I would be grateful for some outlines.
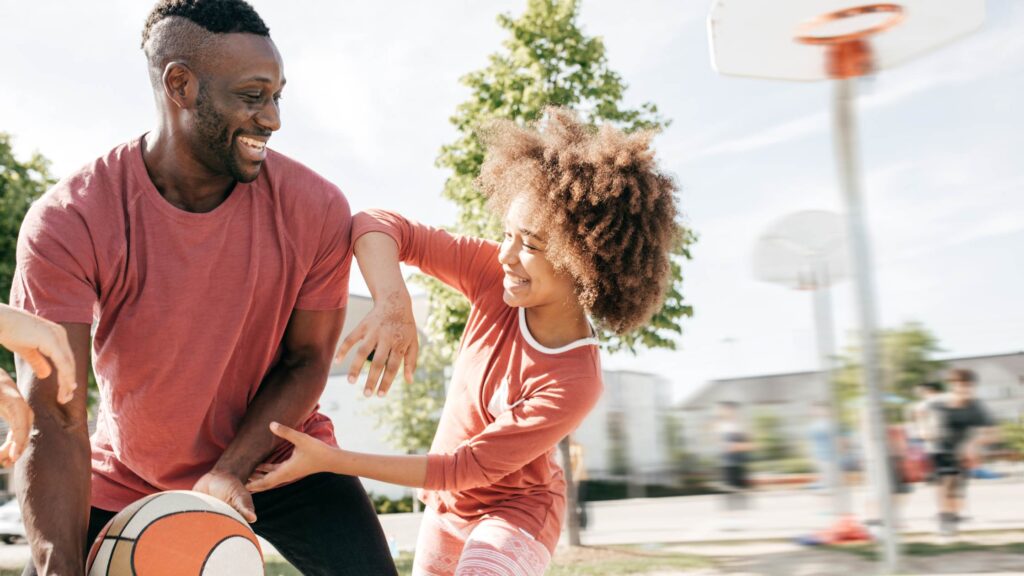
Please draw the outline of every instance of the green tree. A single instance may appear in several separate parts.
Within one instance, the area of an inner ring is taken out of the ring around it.
[[[486,210],[484,198],[473,183],[480,171],[485,151],[477,131],[491,120],[500,119],[528,122],[540,119],[546,106],[562,106],[575,109],[592,123],[610,123],[628,131],[661,129],[669,125],[653,103],[645,103],[636,108],[624,107],[622,101],[627,86],[619,75],[609,67],[602,38],[585,36],[578,23],[579,0],[528,0],[525,12],[519,18],[506,14],[498,16],[498,24],[509,33],[500,52],[491,54],[487,67],[464,76],[460,81],[472,90],[470,98],[459,106],[451,121],[460,135],[453,143],[443,146],[436,164],[452,171],[444,186],[443,196],[458,205],[458,219],[453,231],[482,237],[497,238],[501,236],[500,223]],[[681,260],[690,257],[689,247],[695,238],[689,231],[681,229],[672,270],[673,280],[663,308],[646,327],[621,337],[607,332],[601,335],[607,349],[636,351],[641,347],[675,349],[675,336],[681,334],[681,321],[693,313],[681,294]],[[432,313],[437,319],[436,330],[453,347],[464,329],[469,307],[465,299],[437,283],[428,283]]]
[[[0,302],[8,302],[15,265],[17,238],[21,224],[32,202],[41,196],[55,181],[50,174],[48,160],[38,153],[34,154],[26,161],[19,161],[14,155],[11,135],[0,131]],[[9,372],[14,370],[13,355],[0,347],[0,368]]]
[[[933,358],[935,354],[942,351],[936,336],[919,322],[909,322],[899,327],[881,331],[879,342],[882,381],[887,398],[908,401],[914,399],[914,387],[918,384],[935,378],[946,363]],[[855,343],[847,347],[845,353],[841,355],[835,381],[843,408],[843,420],[852,424],[856,412],[853,401],[862,395],[860,357],[860,345]],[[889,405],[886,411],[889,420],[898,420],[901,415],[901,407]]]
[[[1015,420],[1011,420],[1004,422],[1000,425],[1000,434],[1002,443],[1019,456],[1024,454],[1024,414]]]
[[[777,414],[761,410],[754,416],[753,437],[758,459],[764,461],[777,461],[787,459],[790,455],[790,449],[782,428],[782,422]]]
[[[663,422],[663,432],[666,444],[666,449],[673,474],[683,474],[689,466],[690,456],[687,451],[685,432],[681,416],[674,413],[666,413]]]

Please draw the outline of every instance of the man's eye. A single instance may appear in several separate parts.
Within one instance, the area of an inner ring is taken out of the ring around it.
[[[262,95],[261,93],[243,93],[242,96],[245,100],[252,102],[257,102],[261,99]]]

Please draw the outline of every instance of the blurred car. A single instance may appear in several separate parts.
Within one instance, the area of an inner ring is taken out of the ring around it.
[[[17,499],[12,499],[0,506],[0,541],[9,544],[26,540],[26,535],[19,503]]]

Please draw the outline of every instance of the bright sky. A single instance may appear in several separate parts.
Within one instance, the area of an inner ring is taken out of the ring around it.
[[[711,378],[808,369],[816,366],[810,295],[759,282],[751,274],[751,254],[756,237],[774,220],[799,209],[840,209],[829,132],[829,86],[724,78],[711,71],[704,20],[709,0],[583,0],[582,23],[586,33],[604,37],[611,64],[629,84],[628,103],[655,102],[674,123],[657,141],[661,162],[679,179],[687,220],[701,237],[685,270],[685,293],[696,310],[677,351],[606,358],[606,367],[659,372],[672,380],[680,397]],[[1024,247],[1024,107],[1024,5],[1013,0],[990,0],[987,27],[967,39],[863,83],[860,110],[863,160],[881,320],[887,326],[918,319],[937,333],[949,356],[1024,350],[1024,272],[1017,261]],[[464,0],[331,2],[254,0],[284,58],[289,83],[283,99],[283,129],[270,141],[273,147],[306,163],[342,187],[354,208],[391,207],[432,225],[452,222],[455,209],[439,196],[446,174],[433,165],[440,146],[456,137],[447,119],[468,93],[457,78],[482,66],[504,38],[494,16],[522,10],[525,0]],[[56,175],[64,175],[152,126],[153,102],[138,38],[150,3],[138,0],[20,2],[0,0],[0,53],[5,55],[0,97],[0,129],[13,134],[20,155],[37,149],[51,159]],[[856,326],[849,282],[834,291],[839,342]],[[358,277],[352,289],[366,292]]]

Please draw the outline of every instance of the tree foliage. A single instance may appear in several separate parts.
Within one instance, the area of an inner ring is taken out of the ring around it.
[[[55,181],[50,174],[48,160],[38,153],[34,154],[26,161],[19,161],[14,155],[11,136],[0,131],[0,296],[0,301],[8,302],[11,285],[15,267],[17,239],[21,224],[32,202],[41,196]],[[13,355],[0,347],[0,368],[9,372],[14,370]]]
[[[765,410],[760,410],[754,415],[753,440],[756,447],[756,453],[759,460],[768,461],[779,461],[790,457],[790,447],[784,432],[781,418],[773,412]]]
[[[1000,434],[1003,444],[1018,455],[1024,455],[1024,414],[1015,420],[1003,422],[1000,426],[1001,431]]]
[[[879,343],[882,385],[886,396],[891,400],[908,401],[914,399],[914,386],[935,378],[946,363],[934,359],[934,355],[942,351],[936,336],[919,322],[909,322],[900,327],[880,331]],[[860,359],[862,351],[858,343],[849,345],[841,356],[835,379],[843,409],[845,422],[853,422],[853,401],[863,394]],[[901,413],[898,406],[886,412],[895,418]]]

